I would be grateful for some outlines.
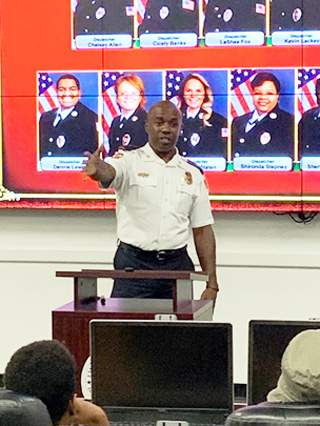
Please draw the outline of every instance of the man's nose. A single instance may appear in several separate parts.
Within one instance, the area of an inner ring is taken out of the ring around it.
[[[169,123],[167,123],[165,122],[162,127],[162,132],[167,132],[168,134],[171,130]]]

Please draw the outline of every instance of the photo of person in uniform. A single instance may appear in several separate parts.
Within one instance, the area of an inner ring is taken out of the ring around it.
[[[39,124],[40,144],[40,153],[41,157],[61,156],[83,156],[84,151],[98,148],[98,115],[86,106],[80,101],[82,93],[79,79],[75,76],[71,74],[64,74],[58,79],[56,84],[57,90],[57,96],[60,106],[52,110],[44,112],[41,116]]]
[[[293,158],[294,148],[294,115],[282,110],[278,105],[281,87],[279,79],[273,74],[269,72],[258,72],[251,83],[254,108],[253,112],[234,118],[231,129],[232,135],[233,157],[246,156],[263,156],[267,157],[286,156]]]
[[[147,116],[147,112],[145,110],[146,101],[144,84],[142,80],[138,75],[130,73],[130,74],[121,75],[117,80],[115,84],[115,89],[117,98],[117,103],[122,113],[112,121],[109,136],[110,151],[109,155],[113,155],[120,147],[125,150],[137,148],[143,146],[148,140],[148,136],[145,129],[145,124]]]
[[[197,73],[191,73],[182,82],[178,93],[178,97],[183,118],[183,122],[180,136],[178,141],[177,146],[181,155],[189,157],[199,156],[226,157],[227,145],[227,119],[213,110],[214,99],[211,87],[206,79],[201,75]]]
[[[231,31],[235,32],[248,31],[261,31],[265,34],[266,22],[266,11],[265,0],[209,0],[205,8],[204,34],[211,32],[222,32]]]
[[[319,0],[271,0],[271,31],[310,30],[320,29],[320,19],[319,21],[320,5]]]
[[[95,34],[128,34],[133,35],[133,20],[134,16],[133,7],[133,0],[79,0],[79,1],[74,14],[74,30],[75,36]]]
[[[146,9],[143,21],[139,27],[139,35],[153,33],[198,33],[199,21],[199,17],[198,0],[148,0]]]
[[[300,158],[304,156],[320,156],[320,80],[318,79],[316,83],[316,94],[318,106],[307,111],[303,114],[298,126],[299,142],[299,146]]]

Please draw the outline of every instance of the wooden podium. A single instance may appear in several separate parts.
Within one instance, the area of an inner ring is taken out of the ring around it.
[[[89,355],[89,322],[93,319],[111,319],[154,320],[157,314],[169,319],[172,317],[181,320],[211,321],[213,314],[213,301],[197,300],[192,300],[193,294],[193,281],[208,281],[208,276],[205,272],[183,271],[112,270],[88,270],[84,269],[80,271],[57,271],[55,276],[73,278],[74,284],[74,301],[55,309],[52,313],[53,338],[63,342],[74,356],[77,364],[77,392],[80,396],[81,371]],[[155,299],[123,299],[111,298],[106,300],[97,298],[97,282],[98,278],[163,279],[174,279],[173,300]]]

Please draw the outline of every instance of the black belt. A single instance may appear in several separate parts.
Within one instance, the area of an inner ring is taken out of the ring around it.
[[[144,250],[138,247],[123,242],[119,242],[119,247],[123,247],[136,252],[139,256],[144,257],[146,257],[156,259],[160,261],[163,261],[170,258],[178,256],[183,253],[187,251],[187,246],[182,247],[177,249],[153,251]]]

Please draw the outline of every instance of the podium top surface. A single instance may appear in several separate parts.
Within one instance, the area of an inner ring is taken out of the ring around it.
[[[146,279],[165,279],[188,280],[207,281],[209,277],[207,272],[201,271],[183,271],[161,270],[117,270],[95,269],[83,269],[80,271],[56,271],[56,277],[90,278],[108,278],[115,279],[119,278]]]

